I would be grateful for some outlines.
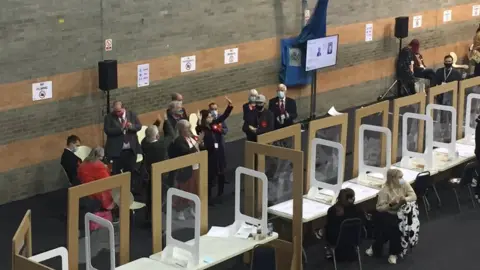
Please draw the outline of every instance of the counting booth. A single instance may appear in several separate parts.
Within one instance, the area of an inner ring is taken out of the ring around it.
[[[235,170],[235,206],[233,223],[225,228],[208,222],[207,191],[208,157],[205,151],[160,162],[152,165],[152,251],[150,255],[131,261],[130,254],[130,207],[133,202],[130,193],[130,174],[126,173],[88,184],[70,188],[68,192],[68,223],[67,248],[63,247],[37,255],[32,255],[31,212],[26,213],[12,241],[12,269],[33,270],[50,268],[41,264],[45,260],[57,256],[61,256],[64,269],[78,270],[80,248],[85,248],[86,264],[91,266],[90,223],[98,223],[109,231],[111,269],[206,269],[243,254],[245,262],[249,262],[257,245],[266,245],[275,250],[275,269],[300,269],[309,261],[304,249],[309,245],[313,229],[321,227],[328,210],[335,202],[340,190],[348,187],[356,192],[356,202],[368,210],[373,208],[377,194],[385,182],[387,169],[398,168],[404,173],[404,179],[415,186],[421,172],[428,171],[431,179],[429,183],[441,203],[434,183],[458,177],[466,163],[474,159],[474,119],[479,115],[480,79],[474,79],[450,83],[431,88],[428,93],[422,93],[370,105],[351,111],[310,121],[305,133],[300,124],[258,136],[258,142],[246,142],[244,164]],[[115,190],[120,211],[120,217],[118,225],[90,213],[80,216],[79,203],[80,198],[106,190]],[[189,201],[195,213],[191,226],[193,237],[183,242],[175,237],[173,216],[176,198]],[[195,194],[165,186],[165,174],[185,167],[191,167],[198,184]],[[79,222],[85,222],[85,246],[79,247]],[[115,231],[119,232],[120,242],[118,263],[115,254]],[[427,215],[429,206],[425,205]]]

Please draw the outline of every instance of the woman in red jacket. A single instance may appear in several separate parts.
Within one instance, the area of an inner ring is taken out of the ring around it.
[[[102,161],[105,155],[103,147],[97,147],[91,151],[89,155],[78,168],[77,172],[79,181],[83,184],[103,179],[109,177],[110,173],[106,165]],[[109,190],[89,196],[93,199],[95,199],[101,202],[102,206],[106,210],[112,210],[115,205],[110,190]]]

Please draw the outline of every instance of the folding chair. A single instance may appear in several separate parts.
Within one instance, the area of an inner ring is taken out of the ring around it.
[[[418,174],[415,181],[414,189],[416,194],[419,199],[421,198],[425,211],[427,218],[428,221],[429,219],[429,212],[431,209],[430,204],[427,197],[427,192],[428,192],[430,188],[434,187],[432,183],[431,180],[431,176],[429,171],[425,171]],[[435,193],[436,189],[434,188]],[[438,192],[437,195],[438,197]]]
[[[250,265],[250,270],[276,270],[276,257],[275,248],[265,245],[258,245],[254,247]]]
[[[461,186],[466,186],[469,192],[469,195],[472,202],[473,207],[476,208],[475,198],[474,197],[474,193],[471,185],[474,177],[478,177],[478,173],[477,171],[478,165],[476,161],[470,161],[465,167],[461,178],[453,178],[448,181],[454,193],[459,211],[461,211],[461,207],[459,198],[458,193],[458,188],[463,187]]]
[[[357,218],[353,218],[351,219],[347,219],[342,222],[340,226],[340,232],[338,236],[337,241],[335,245],[330,247],[333,257],[334,269],[337,270],[336,251],[337,247],[354,247],[356,251],[359,265],[359,269],[362,270],[362,266],[360,250],[361,237],[363,228],[361,219]]]

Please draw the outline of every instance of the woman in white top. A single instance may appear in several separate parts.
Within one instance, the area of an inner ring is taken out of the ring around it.
[[[381,255],[384,243],[388,241],[389,243],[389,255],[388,262],[396,265],[397,257],[402,251],[401,240],[402,234],[399,227],[400,220],[397,215],[402,206],[409,202],[413,202],[417,200],[417,197],[413,189],[403,178],[403,173],[397,169],[390,169],[387,173],[387,179],[385,185],[379,192],[376,207],[378,213],[376,216],[377,231],[373,245],[365,253],[370,256],[377,255]]]

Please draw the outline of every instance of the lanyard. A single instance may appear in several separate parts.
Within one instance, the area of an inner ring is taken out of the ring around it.
[[[444,82],[446,82],[451,73],[453,69],[454,68],[450,68],[450,70],[447,75],[446,70],[446,68],[444,68]]]

